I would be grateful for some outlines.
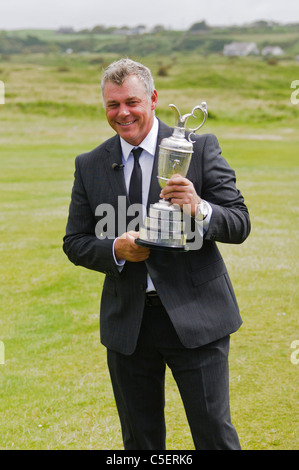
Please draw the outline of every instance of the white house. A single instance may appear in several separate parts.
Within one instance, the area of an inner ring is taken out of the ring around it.
[[[259,54],[259,50],[255,42],[233,42],[230,44],[224,45],[223,54],[227,56],[246,56],[252,54],[256,55]]]
[[[284,55],[284,51],[278,46],[266,46],[268,47],[264,47],[261,52],[263,56],[279,56]]]

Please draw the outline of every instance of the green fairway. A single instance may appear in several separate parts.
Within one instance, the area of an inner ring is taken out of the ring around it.
[[[0,449],[122,449],[121,433],[106,364],[106,352],[99,339],[99,306],[104,275],[72,265],[61,250],[73,180],[75,156],[96,146],[111,135],[101,103],[100,86],[101,67],[91,62],[91,57],[75,55],[64,60],[59,56],[37,54],[0,62],[0,79],[5,83],[6,101],[0,108],[0,159],[1,235],[0,294],[1,298],[0,339],[5,347],[5,360],[0,366]],[[238,431],[243,449],[298,449],[298,364],[291,358],[293,341],[299,340],[297,283],[298,245],[298,190],[299,106],[290,102],[291,82],[299,77],[299,66],[292,61],[282,61],[273,67],[260,59],[244,58],[233,61],[220,56],[205,57],[179,54],[168,75],[156,79],[159,96],[158,116],[172,126],[173,116],[167,105],[173,102],[184,112],[206,99],[211,116],[202,132],[216,133],[225,157],[236,171],[238,185],[246,200],[252,219],[252,234],[242,246],[220,245],[236,291],[244,323],[238,333],[231,337],[230,371],[232,420]],[[176,385],[168,370],[166,393],[167,449],[192,449],[193,445]],[[157,62],[153,56],[141,60],[157,72]],[[105,56],[108,63],[112,56]]]

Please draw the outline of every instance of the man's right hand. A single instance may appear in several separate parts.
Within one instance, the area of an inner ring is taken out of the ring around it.
[[[134,231],[130,231],[123,234],[115,240],[114,248],[115,256],[117,260],[124,260],[134,262],[138,262],[146,260],[149,257],[150,251],[148,248],[139,246],[135,243],[135,239],[139,238],[139,232]]]

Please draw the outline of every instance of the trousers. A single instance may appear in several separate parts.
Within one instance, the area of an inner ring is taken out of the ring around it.
[[[162,305],[145,306],[143,319],[136,349],[132,355],[124,355],[115,351],[107,349],[107,361],[120,422],[125,450],[166,450],[166,431],[164,411],[165,405],[165,377],[166,365],[170,368],[180,393],[196,450],[240,450],[240,442],[235,428],[231,422],[229,395],[229,381],[228,358],[230,337],[228,336],[207,345],[192,349],[185,348],[181,343],[167,313]]]

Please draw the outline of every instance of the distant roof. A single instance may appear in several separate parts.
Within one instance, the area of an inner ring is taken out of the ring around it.
[[[262,55],[283,55],[284,53],[283,49],[279,46],[267,46],[262,49]]]
[[[253,42],[232,42],[232,43],[225,45],[223,51],[224,55],[241,55],[258,54],[259,52],[257,45]]]

